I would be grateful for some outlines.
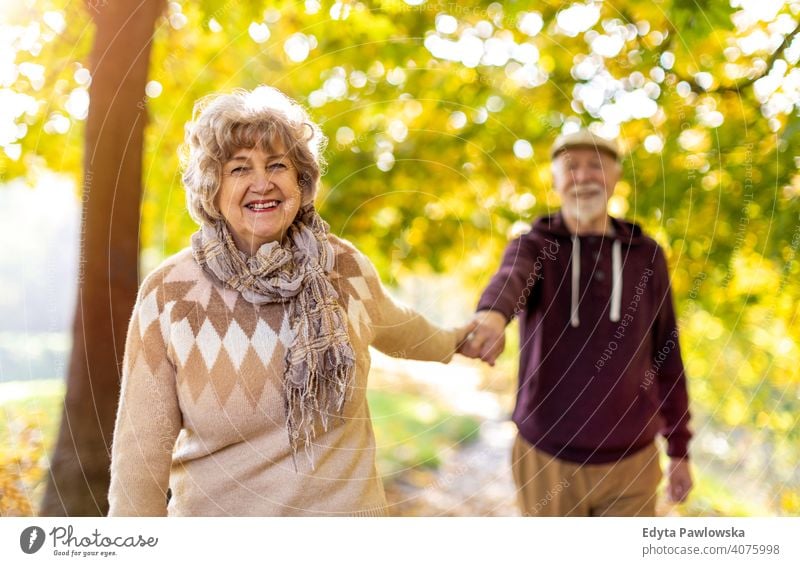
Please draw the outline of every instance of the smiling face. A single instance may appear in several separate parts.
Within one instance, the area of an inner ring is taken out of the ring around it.
[[[608,202],[620,177],[621,169],[619,164],[611,155],[593,148],[576,147],[565,150],[556,156],[553,162],[553,179],[554,187],[561,199],[562,213],[569,224],[579,226],[590,230],[605,227]]]
[[[268,242],[282,241],[295,218],[301,205],[302,192],[298,184],[298,172],[279,142],[266,151],[257,147],[249,149],[243,148],[236,150],[228,161],[223,165],[221,185],[217,197],[217,206],[227,223],[237,247],[250,256],[254,255],[260,246]]]

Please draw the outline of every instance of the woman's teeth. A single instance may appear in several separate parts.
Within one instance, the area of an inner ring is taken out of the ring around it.
[[[252,210],[262,210],[274,208],[278,206],[279,201],[267,201],[269,202],[257,203],[252,203],[245,206]]]

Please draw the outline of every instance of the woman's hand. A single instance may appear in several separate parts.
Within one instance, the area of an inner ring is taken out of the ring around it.
[[[496,311],[487,310],[476,313],[471,322],[473,330],[471,330],[459,347],[458,352],[465,356],[473,358],[479,358],[483,361],[493,366],[497,358],[503,352],[505,345],[505,329],[507,322],[505,316]]]
[[[463,326],[456,328],[456,342],[457,346],[455,352],[463,354],[462,350],[468,341],[470,336],[477,327],[477,321],[473,319],[469,322]]]

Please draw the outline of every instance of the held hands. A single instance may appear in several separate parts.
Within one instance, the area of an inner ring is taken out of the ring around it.
[[[460,342],[457,352],[467,357],[474,358],[479,358],[483,361],[493,366],[496,360],[503,351],[505,344],[505,329],[507,322],[505,316],[496,311],[487,310],[476,313],[471,322],[465,329],[470,329],[465,335],[464,339]]]

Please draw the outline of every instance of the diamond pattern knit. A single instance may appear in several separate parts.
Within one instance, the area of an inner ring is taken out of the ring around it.
[[[366,396],[370,344],[390,355],[423,360],[448,362],[455,348],[455,331],[438,328],[416,312],[394,302],[384,289],[370,261],[347,242],[330,235],[336,254],[336,264],[330,276],[348,320],[348,331],[356,357],[356,374],[341,418],[333,418],[326,432],[319,427],[312,447],[314,469],[304,455],[298,453],[296,470],[287,434],[282,384],[285,354],[293,339],[288,304],[253,305],[203,272],[187,248],[167,260],[143,281],[129,327],[123,369],[122,390],[113,442],[109,514],[118,516],[385,515],[386,506],[382,485],[375,466],[375,443]],[[167,486],[173,493],[167,505]]]

